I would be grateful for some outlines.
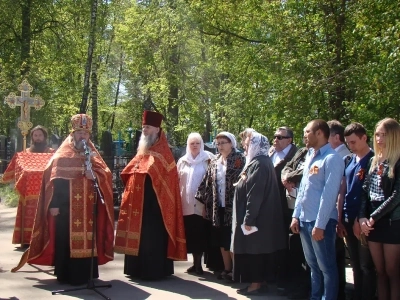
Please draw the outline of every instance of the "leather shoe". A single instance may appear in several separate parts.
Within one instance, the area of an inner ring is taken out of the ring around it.
[[[202,268],[201,266],[198,268],[197,269],[194,265],[192,266],[191,267],[187,269],[187,273],[190,274],[204,275],[202,274],[204,273]]]
[[[240,294],[241,292],[246,291],[247,291],[247,290],[249,286],[247,286],[241,289],[236,290],[236,292]]]

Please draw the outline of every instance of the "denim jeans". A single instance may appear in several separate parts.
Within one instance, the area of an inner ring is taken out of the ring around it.
[[[311,295],[310,300],[337,300],[338,286],[338,272],[336,264],[336,255],[335,246],[337,221],[331,218],[328,222],[324,231],[324,238],[319,241],[315,241],[312,237],[312,231],[316,221],[308,222],[300,222],[300,235],[304,253],[307,262],[311,270]]]
[[[375,299],[376,289],[376,273],[374,264],[369,250],[366,246],[362,246],[361,243],[354,234],[352,226],[355,219],[346,221],[344,220],[342,221],[347,232],[347,236],[345,237],[349,252],[350,258],[350,262],[353,269],[354,283],[354,300],[371,300]]]

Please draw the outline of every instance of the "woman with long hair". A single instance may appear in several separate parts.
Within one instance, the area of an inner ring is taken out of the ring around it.
[[[378,294],[380,300],[396,300],[400,298],[400,193],[400,124],[392,118],[385,118],[376,124],[374,138],[374,149],[375,155],[370,162],[368,175],[365,180],[361,197],[361,207],[359,215],[359,222],[362,232],[367,236],[368,244],[377,271],[378,279]]]
[[[204,177],[210,161],[214,156],[211,152],[205,151],[203,139],[199,133],[192,133],[188,135],[187,143],[186,154],[178,160],[177,166],[180,182],[179,182],[184,222],[186,237],[187,253],[192,253],[193,257],[193,266],[186,270],[190,274],[202,275],[203,271],[201,263],[202,255],[206,248],[206,232],[205,221],[202,215],[203,211],[203,204],[195,199],[195,195],[203,177]]]

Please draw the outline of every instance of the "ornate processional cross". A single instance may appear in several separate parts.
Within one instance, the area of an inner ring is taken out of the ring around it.
[[[34,88],[29,84],[27,80],[23,80],[23,82],[18,86],[18,90],[21,92],[21,96],[16,96],[16,93],[11,93],[4,98],[4,103],[8,104],[11,108],[15,108],[17,106],[21,106],[21,115],[19,123],[18,121],[18,126],[20,129],[23,136],[23,151],[27,150],[26,149],[26,137],[30,128],[32,128],[33,124],[30,120],[30,108],[33,107],[37,110],[39,110],[44,106],[45,102],[40,96],[31,97],[30,94]]]

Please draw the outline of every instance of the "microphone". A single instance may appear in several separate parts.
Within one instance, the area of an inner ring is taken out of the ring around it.
[[[84,154],[87,156],[91,155],[90,154],[90,150],[85,139],[82,140],[84,150]]]

